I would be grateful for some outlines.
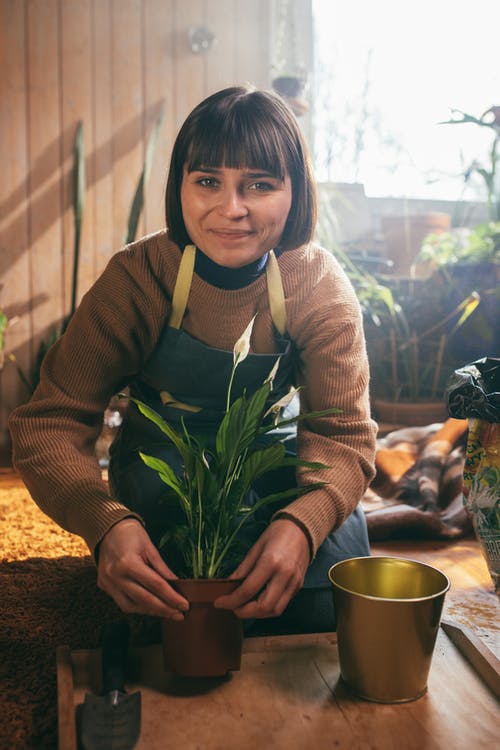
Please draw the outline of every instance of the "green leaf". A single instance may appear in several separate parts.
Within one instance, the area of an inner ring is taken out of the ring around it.
[[[256,450],[249,454],[243,464],[242,469],[242,480],[245,485],[249,485],[258,478],[267,472],[281,467],[285,458],[286,449],[283,443],[279,442],[261,449]]]
[[[156,121],[146,147],[144,166],[140,176],[138,182],[130,210],[125,238],[125,245],[135,240],[139,221],[144,201],[144,189],[149,177],[150,173],[157,141],[164,115],[163,111],[161,111]]]
[[[172,489],[180,501],[181,506],[188,518],[191,519],[192,515],[192,507],[189,499],[186,494],[184,486],[175,473],[167,463],[155,457],[139,452],[140,457],[146,466],[156,471],[160,479]]]
[[[270,390],[270,384],[266,381],[249,399],[244,395],[237,399],[226,413],[219,427],[216,438],[216,453],[219,465],[225,470],[231,471],[234,466],[235,458],[248,448],[254,440],[258,432]]]
[[[78,122],[74,145],[73,188],[74,235],[73,265],[71,295],[71,305],[68,320],[64,326],[65,329],[69,320],[73,315],[76,309],[79,261],[81,238],[81,226],[82,226],[86,187],[85,157],[83,131],[83,121]]]
[[[4,336],[8,321],[6,314],[0,309],[0,352],[3,352],[4,346]]]
[[[452,332],[456,331],[460,326],[462,326],[465,322],[476,309],[479,304],[481,299],[478,293],[474,292],[462,303],[463,311],[460,317],[452,330]]]
[[[181,491],[181,483],[169,464],[159,458],[145,454],[139,451],[139,454],[143,462],[149,467],[155,470],[164,482],[177,492]]]
[[[182,436],[165,420],[153,409],[149,405],[134,397],[123,394],[119,394],[120,397],[127,398],[134,403],[135,403],[139,410],[145,417],[156,425],[172,442],[182,454],[185,446]]]
[[[449,120],[440,122],[439,124],[460,124],[469,123],[474,124],[492,129],[496,129],[494,123],[487,122],[481,119],[475,117],[471,115],[465,113],[459,110],[452,110],[453,112],[462,116],[460,120],[455,118]]]
[[[265,425],[259,429],[259,434],[265,434],[274,430],[285,426],[292,425],[305,420],[342,413],[342,410],[335,407],[318,411],[314,411],[306,413],[301,413],[292,417],[291,418],[279,421],[275,424]]]
[[[161,548],[171,541],[181,550],[185,545],[189,545],[189,527],[185,524],[178,524],[166,531],[161,538],[158,546]]]

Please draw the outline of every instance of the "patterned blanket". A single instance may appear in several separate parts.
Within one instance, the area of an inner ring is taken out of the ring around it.
[[[376,475],[362,501],[366,514],[370,540],[417,538],[451,540],[466,536],[472,532],[471,520],[463,505],[462,486],[468,421],[450,418],[446,422],[397,430],[378,440],[376,463]]]

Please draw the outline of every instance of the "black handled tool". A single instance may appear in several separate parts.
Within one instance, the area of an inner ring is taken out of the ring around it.
[[[141,711],[141,693],[126,694],[125,679],[130,628],[127,621],[103,625],[102,638],[102,664],[103,686],[102,695],[86,694],[81,713],[81,733],[80,738],[82,750],[131,750],[136,746],[140,733]]]

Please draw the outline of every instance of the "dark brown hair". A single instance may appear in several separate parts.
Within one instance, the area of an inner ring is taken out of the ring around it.
[[[249,87],[230,87],[215,93],[197,105],[184,122],[174,143],[166,187],[166,221],[170,238],[182,248],[190,242],[183,219],[180,194],[184,167],[191,172],[201,167],[260,168],[282,179],[288,173],[291,179],[292,195],[291,207],[280,244],[283,250],[292,249],[312,240],[316,222],[316,194],[308,149],[294,115],[278,94]]]

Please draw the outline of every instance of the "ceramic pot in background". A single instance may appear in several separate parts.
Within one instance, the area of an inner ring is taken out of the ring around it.
[[[243,636],[243,623],[232,611],[213,608],[213,602],[220,596],[231,593],[241,582],[237,580],[217,579],[177,579],[169,583],[190,602],[190,608],[182,622],[166,619],[162,620],[163,649],[165,670],[187,677],[208,677],[223,676],[232,671],[240,670]]]
[[[414,402],[396,401],[391,401],[375,398],[373,404],[376,418],[379,423],[395,426],[424,426],[430,424],[444,422],[447,418],[446,408],[443,400]]]
[[[412,268],[415,258],[420,250],[424,239],[429,234],[437,234],[451,230],[451,215],[447,213],[429,212],[421,214],[409,215],[387,215],[381,217],[381,227],[384,238],[387,256],[394,262],[393,272],[397,275],[404,276],[412,276]]]

